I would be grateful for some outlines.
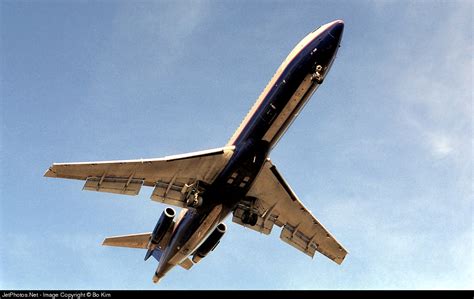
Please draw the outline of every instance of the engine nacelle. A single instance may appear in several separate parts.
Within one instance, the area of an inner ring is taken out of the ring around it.
[[[155,227],[151,235],[150,243],[155,244],[155,245],[159,243],[165,235],[168,230],[172,224],[175,216],[175,212],[174,209],[168,207],[164,210]]]
[[[216,228],[209,236],[200,246],[196,251],[193,256],[192,261],[195,263],[199,262],[200,260],[209,254],[209,252],[213,251],[218,244],[219,244],[220,240],[226,231],[226,226],[224,223],[220,223]]]
[[[148,250],[146,254],[145,259],[146,260],[151,256],[153,251],[157,246],[171,226],[176,213],[175,213],[174,209],[168,207],[164,210],[157,223],[151,235],[150,240],[148,244]]]

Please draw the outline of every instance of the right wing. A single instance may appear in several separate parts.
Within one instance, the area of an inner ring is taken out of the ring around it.
[[[215,149],[155,159],[149,159],[114,161],[71,163],[54,163],[47,171],[44,176],[48,177],[85,180],[84,190],[114,193],[129,195],[137,195],[143,186],[155,187],[151,196],[152,200],[184,208],[185,204],[184,194],[189,187],[201,182],[212,183],[233,154],[234,146]]]
[[[340,265],[348,252],[343,247],[312,214],[302,203],[271,162],[267,160],[255,180],[247,195],[249,196],[246,201],[242,201],[234,212],[233,221],[244,226],[269,235],[274,224],[283,228],[279,237],[287,243],[311,257],[318,251]],[[254,223],[249,224],[249,214],[253,214],[256,218],[253,219]]]

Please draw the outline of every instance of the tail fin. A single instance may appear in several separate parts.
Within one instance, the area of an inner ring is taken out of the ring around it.
[[[146,262],[153,253],[153,249],[148,249],[146,254],[144,258],[144,262],[145,260]]]
[[[136,234],[120,236],[110,237],[106,238],[101,245],[110,246],[123,247],[132,248],[147,249],[147,247],[151,234],[152,233],[144,233],[140,234]]]
[[[162,255],[162,251],[159,249],[157,248],[153,250],[152,253],[153,257],[159,262],[160,262],[160,259]]]

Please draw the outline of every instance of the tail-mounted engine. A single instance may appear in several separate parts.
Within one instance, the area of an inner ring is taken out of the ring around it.
[[[151,235],[148,245],[148,250],[145,257],[145,261],[151,256],[154,250],[158,245],[173,224],[173,220],[175,216],[175,212],[173,208],[168,207],[164,210],[157,223]]]
[[[209,254],[209,252],[213,251],[218,244],[219,244],[220,240],[226,231],[226,226],[224,223],[220,223],[216,228],[194,253],[192,260],[195,263],[199,262],[200,260]]]

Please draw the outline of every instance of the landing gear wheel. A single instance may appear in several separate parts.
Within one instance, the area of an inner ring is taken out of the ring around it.
[[[247,224],[251,226],[257,225],[256,224],[258,220],[258,215],[253,213],[252,214],[248,211],[245,211],[242,215],[242,222],[245,224]]]
[[[186,202],[186,204],[187,206],[196,208],[202,205],[203,201],[202,195],[201,197],[199,194],[200,193],[195,193],[191,196],[189,196]]]
[[[258,220],[258,216],[257,214],[253,214],[250,216],[250,220],[249,218],[250,222],[249,225],[254,226],[255,226]]]

